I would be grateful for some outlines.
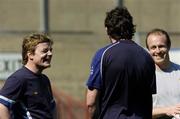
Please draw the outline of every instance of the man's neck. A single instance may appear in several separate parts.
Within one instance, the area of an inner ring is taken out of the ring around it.
[[[117,40],[110,37],[109,38],[111,42],[112,43],[116,43],[118,41],[122,41],[127,39],[123,39]]]
[[[28,63],[24,66],[27,68],[31,71],[36,74],[41,74],[42,72],[42,70],[41,70],[35,66]]]
[[[111,38],[110,41],[111,39],[111,43],[114,43],[118,41],[116,40]]]
[[[157,65],[156,63],[156,69],[159,70],[165,70],[169,68],[171,64],[171,62],[169,61],[167,62],[166,62],[162,64]]]

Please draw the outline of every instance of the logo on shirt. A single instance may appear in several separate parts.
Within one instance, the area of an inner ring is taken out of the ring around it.
[[[37,95],[39,93],[36,91],[32,93],[35,95]]]
[[[93,71],[93,66],[92,66],[90,71],[90,75],[93,75],[94,69]]]

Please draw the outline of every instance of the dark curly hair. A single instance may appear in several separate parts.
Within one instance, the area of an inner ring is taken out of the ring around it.
[[[106,13],[105,23],[104,24],[107,29],[107,34],[111,37],[116,40],[125,39],[132,39],[132,37],[133,37],[136,30],[135,29],[135,25],[133,23],[133,19],[129,12],[128,11],[126,7],[116,7],[116,8],[111,10],[111,11]]]

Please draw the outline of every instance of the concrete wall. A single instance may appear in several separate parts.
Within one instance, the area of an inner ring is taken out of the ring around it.
[[[180,26],[179,22],[180,18],[180,1],[178,0],[136,0],[125,0],[125,4],[129,9],[134,17],[134,21],[136,25],[137,23],[137,31],[141,33],[141,37],[140,35],[141,40],[141,44],[144,45],[144,41],[146,33],[147,32],[152,29],[158,27],[156,28],[161,28],[167,30],[171,36],[172,40],[172,47],[179,47],[180,43],[179,41],[180,31]]]
[[[45,71],[51,79],[53,84],[58,87],[58,89],[62,90],[71,95],[79,99],[84,99],[85,89],[85,83],[88,77],[89,71],[89,67],[91,59],[95,52],[98,48],[103,46],[109,42],[105,32],[104,26],[104,22],[105,14],[108,10],[112,8],[117,4],[117,0],[49,0],[50,14],[50,28],[51,32],[50,34],[54,40],[54,55],[51,68]],[[21,52],[21,47],[22,37],[32,32],[40,31],[41,27],[41,14],[40,16],[41,10],[40,4],[43,0],[0,0],[0,52]],[[157,27],[162,28],[166,30],[171,34],[172,42],[172,47],[178,48],[180,45],[179,37],[180,33],[180,26],[179,22],[180,16],[180,1],[178,0],[124,0],[124,4],[129,10],[134,18],[134,22],[137,26],[137,32],[140,34],[135,38],[139,37],[140,45],[144,46],[144,41],[146,32],[153,28]]]

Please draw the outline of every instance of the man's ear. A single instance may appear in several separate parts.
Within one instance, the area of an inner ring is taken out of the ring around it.
[[[27,53],[28,59],[33,60],[33,54],[30,52]]]
[[[107,31],[107,27],[105,27],[106,33]]]

